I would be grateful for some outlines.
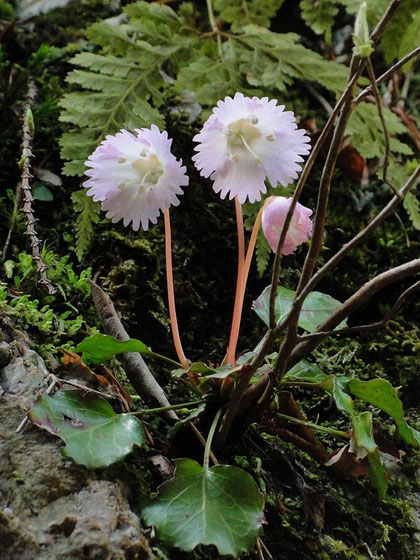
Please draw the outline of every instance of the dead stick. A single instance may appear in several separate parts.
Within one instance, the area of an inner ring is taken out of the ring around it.
[[[22,145],[21,174],[21,181],[16,194],[17,200],[19,200],[20,193],[22,193],[23,201],[22,211],[26,216],[27,223],[26,234],[30,239],[32,254],[32,258],[36,265],[40,277],[39,284],[45,286],[50,295],[55,294],[57,290],[50,281],[46,273],[47,267],[42,259],[40,249],[41,243],[38,237],[35,229],[36,219],[32,207],[32,203],[34,199],[31,192],[31,187],[30,183],[32,178],[30,160],[33,155],[32,148],[34,133],[33,119],[31,109],[37,93],[37,89],[34,82],[30,81],[28,87],[24,109],[22,136],[23,134]]]
[[[138,394],[148,403],[154,401],[163,407],[171,406],[164,391],[155,378],[140,354],[136,352],[127,352],[119,356],[129,380]],[[98,285],[91,281],[89,281],[96,310],[100,318],[105,333],[112,336],[122,342],[129,340],[130,337],[121,322],[109,297]],[[178,417],[173,410],[166,411],[166,415],[172,420],[177,421]]]

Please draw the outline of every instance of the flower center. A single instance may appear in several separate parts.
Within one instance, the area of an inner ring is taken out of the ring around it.
[[[263,135],[257,126],[259,120],[255,117],[250,117],[241,119],[240,119],[228,125],[227,132],[227,144],[230,156],[234,161],[238,161],[240,157],[244,155],[249,156],[249,154],[252,156],[257,164],[261,164],[261,160],[257,153],[255,152],[253,144],[257,140]]]
[[[158,183],[159,179],[163,173],[163,168],[160,161],[156,155],[143,150],[139,158],[133,161],[131,165],[136,171],[140,180],[140,184],[138,186],[138,191],[141,193],[152,189]]]

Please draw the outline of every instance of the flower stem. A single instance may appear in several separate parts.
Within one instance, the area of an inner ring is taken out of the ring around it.
[[[245,258],[245,239],[243,222],[242,209],[241,205],[237,197],[235,197],[235,205],[237,221],[238,245],[238,266],[236,290],[235,300],[229,344],[226,358],[226,362],[233,367],[235,364],[235,359],[236,349],[239,333],[243,302]]]
[[[189,363],[184,353],[181,342],[178,327],[175,302],[172,261],[171,238],[171,230],[169,208],[164,212],[165,234],[165,248],[166,264],[167,286],[169,308],[171,327],[175,348],[178,358],[184,369],[188,369]]]
[[[183,367],[181,363],[171,359],[163,355],[150,351],[148,355],[166,362],[177,368]]]
[[[280,413],[276,412],[276,415],[288,421],[304,425],[309,427],[315,429],[329,433],[341,437],[350,438],[350,433],[323,426],[307,421],[302,420],[297,418]]]
[[[133,415],[143,415],[156,413],[165,412],[169,410],[174,410],[186,408],[197,405],[202,403],[204,401],[195,401],[183,403],[178,404],[169,406],[150,409],[144,409],[128,413],[128,414]]]
[[[212,442],[217,425],[218,422],[223,409],[221,406],[216,414],[209,431],[207,438],[204,454],[203,465],[204,469],[208,469],[209,465],[209,460]]]
[[[243,301],[247,281],[251,263],[256,242],[261,224],[262,218],[262,207],[258,213],[254,223],[246,255],[244,271],[243,276],[243,290],[242,299]]]

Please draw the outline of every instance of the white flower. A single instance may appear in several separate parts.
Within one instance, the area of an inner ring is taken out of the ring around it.
[[[224,101],[219,101],[212,114],[205,123],[201,132],[194,137],[194,141],[200,142],[195,149],[198,153],[193,158],[196,166],[204,177],[209,177],[214,181],[213,188],[224,199],[228,193],[230,199],[237,196],[240,203],[244,203],[248,197],[250,202],[258,201],[266,190],[264,183],[266,176],[275,187],[279,181],[285,187],[298,177],[297,172],[302,168],[297,164],[304,160],[299,156],[308,154],[310,150],[309,139],[303,130],[297,128],[293,112],[284,110],[284,106],[277,106],[277,100],[272,100],[246,97],[240,93],[236,93],[234,98],[226,97]]]
[[[83,185],[89,189],[86,193],[96,201],[100,201],[102,209],[107,212],[106,216],[115,223],[122,219],[125,227],[131,223],[136,232],[141,224],[143,229],[147,230],[150,222],[155,224],[160,213],[165,211],[172,205],[177,206],[179,202],[177,196],[184,193],[180,187],[188,185],[188,178],[185,174],[186,170],[170,151],[172,140],[168,139],[167,131],[161,133],[156,125],[152,125],[151,129],[136,129],[137,136],[125,130],[121,130],[114,136],[109,135],[91,155],[85,163],[90,169],[85,173],[89,178]]]

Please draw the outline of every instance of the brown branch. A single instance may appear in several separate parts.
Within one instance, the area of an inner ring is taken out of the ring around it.
[[[382,104],[380,96],[376,82],[376,78],[370,57],[367,57],[367,67],[369,78],[371,82],[378,113],[378,115],[382,125],[385,143],[385,153],[383,167],[383,181],[389,185],[395,193],[395,188],[388,182],[387,177],[387,171],[389,163],[390,149],[390,143],[389,134],[383,113]]]
[[[295,299],[310,280],[316,265],[322,247],[324,234],[326,213],[333,174],[344,136],[347,123],[352,111],[352,87],[345,102],[335,129],[321,177],[318,193],[318,197],[313,226],[312,240],[305,259],[297,289]],[[297,341],[298,321],[303,302],[293,306],[289,316],[289,322],[286,335],[280,347],[274,370],[280,379],[287,369],[288,359]],[[349,73],[349,83],[355,75],[360,76],[364,65],[358,62],[355,56],[352,57]]]
[[[319,269],[302,291],[293,304],[292,309],[295,304],[300,305],[307,296],[315,287],[327,273],[328,273],[352,250],[361,244],[376,227],[384,222],[387,217],[392,214],[407,194],[414,186],[420,177],[420,164],[405,184],[399,191],[373,220],[358,234],[346,244],[328,261]]]
[[[365,284],[339,307],[315,332],[318,333],[322,332],[327,333],[331,331],[352,313],[353,313],[369,300],[376,292],[393,283],[420,272],[420,259],[415,259],[380,274]],[[319,343],[322,337],[304,341],[298,344],[293,350],[290,356],[288,367],[292,367],[312,352]]]
[[[325,331],[311,333],[298,337],[299,342],[303,342],[310,339],[323,339],[329,336],[345,336],[356,333],[364,332],[380,328],[385,327],[389,321],[393,319],[407,298],[420,287],[420,280],[416,282],[401,294],[390,310],[383,319],[377,322],[365,325],[356,326],[343,328],[341,329],[324,332]]]
[[[324,185],[320,203],[317,208],[317,214],[322,222],[323,204],[328,201],[328,193],[332,175],[347,122],[352,110],[352,97],[353,89],[364,67],[365,61],[361,61],[357,68],[357,59],[353,55],[350,67],[348,84],[345,91],[337,103],[308,159],[299,179],[280,237],[277,248],[273,270],[270,295],[269,328],[258,352],[241,378],[236,389],[233,394],[221,423],[218,434],[218,442],[224,442],[229,434],[232,425],[241,408],[243,396],[254,373],[263,362],[265,357],[272,347],[278,335],[287,324],[286,320],[279,325],[275,325],[275,300],[281,267],[282,250],[295,208],[310,171],[335,121],[337,115],[341,112],[324,169],[323,175]],[[374,45],[379,39],[390,19],[402,0],[392,0],[385,13],[370,36]],[[297,331],[297,319],[299,315],[300,309],[298,309],[294,318],[290,313],[287,319],[289,324],[287,341],[284,348],[286,356],[290,355]],[[307,256],[305,276],[304,282],[298,284],[302,289],[309,280],[316,262],[312,262],[313,257],[318,249],[318,242],[312,250],[312,244]],[[323,224],[320,238],[322,243]],[[294,320],[295,324],[290,325]],[[263,392],[267,394],[267,389]]]
[[[416,57],[420,55],[420,46],[412,51],[392,66],[386,72],[376,79],[376,85],[378,85],[392,77],[393,74],[400,68],[406,64],[411,60]],[[355,104],[357,104],[365,98],[372,93],[373,87],[370,85],[357,95],[354,101]]]
[[[33,198],[30,183],[32,178],[30,160],[33,156],[32,151],[32,146],[34,134],[33,124],[29,118],[32,118],[31,109],[37,93],[37,89],[34,81],[29,81],[24,108],[22,138],[21,180],[20,185],[17,190],[16,196],[19,200],[20,192],[22,193],[23,201],[22,211],[26,216],[27,223],[26,234],[29,238],[31,244],[32,258],[36,265],[40,277],[39,284],[45,286],[49,294],[54,294],[57,290],[50,281],[46,273],[48,268],[42,259],[40,249],[41,243],[38,237],[35,229],[36,219],[32,207]]]
[[[304,168],[299,178],[280,236],[274,262],[271,286],[270,299],[270,319],[269,323],[272,330],[275,326],[275,298],[281,270],[282,252],[285,241],[297,203],[304,187],[310,171],[317,158],[328,136],[341,109],[351,93],[359,76],[354,75],[333,110],[307,160]]]
[[[148,403],[155,402],[164,407],[171,406],[164,391],[155,378],[140,354],[136,352],[128,352],[120,355],[119,357],[129,380],[138,394]],[[89,281],[92,292],[92,297],[97,312],[102,324],[105,333],[112,336],[122,342],[126,341],[130,339],[116,312],[115,308],[110,298],[96,283]],[[172,410],[166,412],[167,416],[172,420],[178,420],[177,414]]]

